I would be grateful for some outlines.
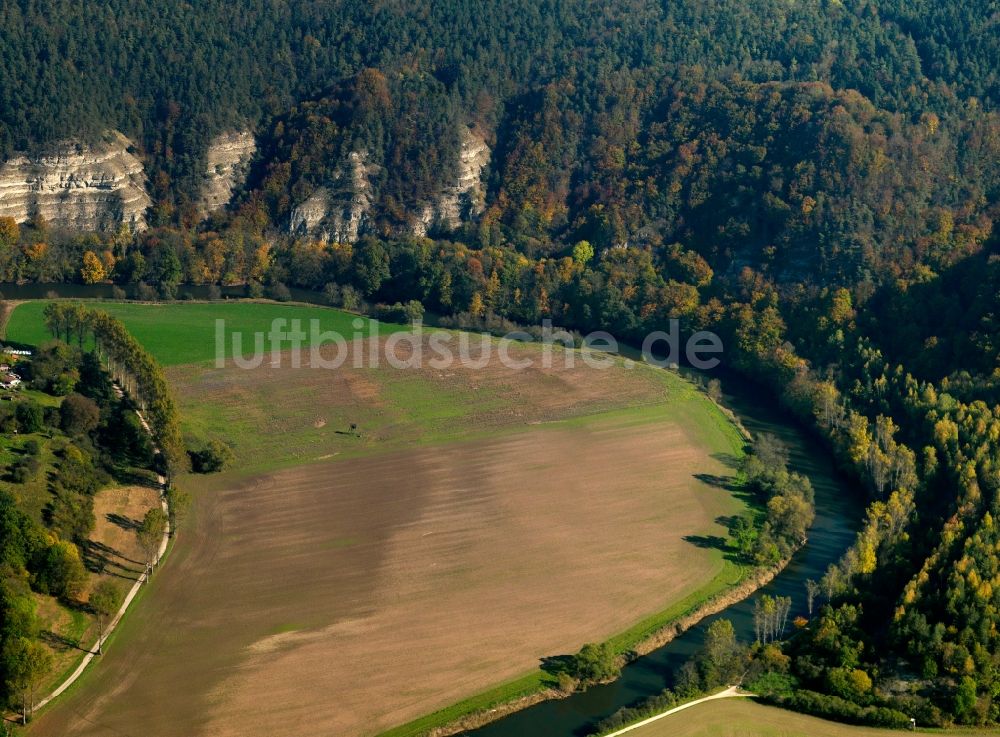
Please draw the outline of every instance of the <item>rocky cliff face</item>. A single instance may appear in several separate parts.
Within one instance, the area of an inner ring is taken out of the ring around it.
[[[325,242],[355,242],[363,232],[367,216],[372,204],[371,178],[378,170],[379,166],[369,163],[367,152],[357,151],[351,153],[337,170],[330,184],[315,191],[311,196],[292,211],[290,221],[290,230],[293,234],[313,236]]]
[[[484,210],[485,190],[482,181],[483,170],[490,161],[491,151],[482,137],[468,129],[463,129],[458,165],[452,184],[445,188],[434,201],[424,206],[411,222],[407,230],[410,234],[423,237],[432,229],[451,231],[457,229],[463,223],[474,219]]]
[[[484,139],[472,130],[464,129],[463,134],[462,145],[454,184],[443,192],[436,204],[436,217],[441,226],[452,230],[460,226],[462,222],[473,219],[483,212],[485,200],[485,189],[482,182],[483,169],[489,164],[491,152]]]
[[[323,241],[354,242],[370,227],[373,201],[371,179],[378,171],[378,167],[369,162],[366,152],[352,152],[328,185],[317,189],[291,212],[289,228],[293,234],[315,237]],[[483,138],[472,131],[464,128],[458,164],[451,181],[431,202],[425,204],[415,212],[408,213],[408,223],[392,229],[399,235],[425,236],[432,229],[451,231],[480,214],[484,210],[485,190],[482,181],[483,171],[489,162],[491,153]]]
[[[207,154],[204,180],[198,206],[200,215],[204,218],[229,204],[235,191],[241,187],[245,181],[251,159],[256,150],[256,141],[251,131],[238,131],[224,133],[214,138],[210,144]]]
[[[9,216],[22,223],[38,213],[54,227],[84,231],[112,231],[124,224],[136,232],[146,228],[145,212],[152,203],[145,189],[146,178],[142,162],[130,152],[133,144],[120,133],[111,132],[98,144],[90,145],[68,142],[54,146],[42,156],[18,155],[0,165],[0,216]]]

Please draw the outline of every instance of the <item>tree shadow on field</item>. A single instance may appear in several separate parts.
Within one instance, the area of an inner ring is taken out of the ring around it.
[[[88,540],[80,546],[83,562],[88,571],[92,573],[102,573],[111,562],[112,556],[118,556],[118,551],[104,544],[92,540]]]
[[[727,540],[720,536],[714,535],[688,535],[683,537],[683,540],[700,548],[707,549],[715,549],[727,551],[729,547]]]
[[[735,455],[728,453],[713,453],[710,457],[720,462],[727,467],[734,470],[740,467],[740,459]]]
[[[737,477],[703,473],[693,474],[697,480],[707,485],[727,491],[736,498],[748,504],[754,503],[754,497],[743,485],[738,482]]]
[[[558,655],[554,656],[547,656],[540,659],[540,667],[543,671],[552,675],[557,676],[561,673],[572,673],[576,662],[575,656],[571,655]]]
[[[121,465],[114,469],[113,475],[116,480],[124,485],[156,488],[156,478],[152,471],[145,469],[135,467],[135,465]]]
[[[141,522],[137,520],[115,513],[110,513],[106,515],[106,519],[117,526],[126,531],[133,532],[138,531],[141,526]]]
[[[686,535],[682,539],[698,548],[705,549],[713,549],[721,551],[725,560],[733,562],[739,562],[739,557],[738,552],[730,543],[727,539],[717,535]]]
[[[139,561],[127,557],[117,550],[103,543],[91,540],[87,540],[81,547],[83,562],[86,568],[92,573],[112,575],[127,580],[136,580],[144,565]],[[125,563],[132,564],[140,568],[132,569],[127,567]],[[126,573],[135,573],[136,577],[131,577]]]
[[[731,491],[736,490],[735,477],[704,473],[698,473],[693,476],[701,482],[714,487]]]
[[[715,518],[714,522],[728,530],[732,528],[737,519],[741,519],[739,515],[721,515]]]
[[[74,649],[84,652],[90,652],[87,648],[81,646],[79,642],[48,630],[45,630],[39,633],[39,638],[54,650],[59,651]]]

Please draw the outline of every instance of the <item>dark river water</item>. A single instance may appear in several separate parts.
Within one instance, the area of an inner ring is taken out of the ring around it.
[[[718,618],[731,619],[740,640],[753,641],[753,600],[760,594],[792,597],[793,605],[790,619],[806,610],[805,580],[818,580],[830,564],[838,559],[853,541],[860,522],[862,507],[856,494],[836,472],[825,448],[768,401],[768,392],[735,379],[725,379],[726,403],[752,433],[769,432],[783,440],[791,448],[791,468],[809,477],[816,492],[816,520],[810,531],[807,543],[780,574],[756,595],[708,618],[661,648],[627,665],[619,679],[611,684],[591,688],[564,699],[544,702],[467,733],[476,737],[572,737],[587,734],[598,721],[624,706],[630,706],[671,686],[674,674],[701,647],[707,625]]]
[[[0,283],[0,298],[13,300],[32,299],[43,299],[55,297],[71,299],[113,299],[115,286],[108,284],[97,284],[91,285],[67,283],[48,284],[44,283]],[[208,286],[192,285],[181,285],[177,291],[178,299],[192,298],[201,300],[210,299],[212,288]],[[322,295],[316,292],[292,288],[290,293],[293,300],[322,303]],[[246,288],[242,286],[227,286],[220,289],[221,297],[226,298],[243,298],[248,296]],[[130,298],[134,296],[130,288],[126,292]]]

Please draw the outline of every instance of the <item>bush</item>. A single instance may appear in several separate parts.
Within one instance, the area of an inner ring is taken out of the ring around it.
[[[83,565],[77,547],[71,543],[56,539],[54,543],[41,552],[35,565],[34,582],[38,591],[63,598],[72,598],[79,594],[87,580],[87,573]]]
[[[140,301],[152,302],[157,301],[158,297],[157,291],[151,286],[145,283],[139,283],[135,288],[135,298]]]
[[[597,723],[593,734],[604,734],[617,731],[629,725],[671,709],[684,701],[689,700],[701,695],[700,692],[683,697],[668,689],[659,694],[649,698],[634,707],[624,707]]]
[[[364,301],[361,294],[357,289],[350,285],[346,285],[341,288],[340,292],[341,306],[348,311],[358,311],[363,310],[364,305]]]
[[[75,445],[68,445],[61,450],[56,470],[55,485],[60,488],[89,496],[93,495],[107,479],[108,475],[94,466],[92,458],[86,451]]]
[[[192,469],[195,473],[207,474],[221,471],[233,458],[233,453],[230,447],[218,440],[211,440],[204,449],[196,450],[189,450]]]
[[[31,456],[20,459],[13,464],[10,471],[10,476],[13,482],[22,484],[37,476],[41,466],[39,461],[36,457]]]
[[[62,402],[60,406],[60,428],[69,435],[85,435],[96,429],[100,421],[100,409],[94,401],[79,394],[71,393]]]
[[[19,432],[26,433],[33,433],[38,432],[44,427],[44,412],[42,407],[34,401],[27,400],[18,403],[15,410],[15,416]]]
[[[291,300],[291,293],[288,287],[282,283],[276,282],[269,287],[268,296],[272,299],[281,302],[286,302]]]
[[[326,284],[323,290],[323,294],[324,300],[328,305],[336,307],[342,305],[342,295],[341,288],[336,282],[331,282]]]
[[[64,489],[57,489],[52,500],[46,510],[46,515],[49,526],[63,537],[81,542],[85,541],[94,526],[93,499],[89,496]]]
[[[621,668],[618,658],[608,644],[604,643],[600,645],[585,644],[574,657],[570,667],[570,674],[583,684],[592,684],[614,679],[620,674]]]
[[[835,668],[828,671],[827,676],[828,687],[832,693],[845,699],[857,703],[866,703],[872,690],[872,681],[866,672],[858,669]]]
[[[909,728],[910,718],[901,712],[884,706],[872,706],[864,707],[839,697],[806,690],[800,690],[789,696],[767,698],[773,703],[800,712],[824,718],[855,724],[897,729]]]
[[[763,696],[786,696],[791,695],[796,684],[796,680],[792,675],[774,672],[767,672],[747,683],[746,687],[751,692]]]
[[[422,321],[425,309],[422,304],[416,300],[412,300],[404,304],[399,302],[392,305],[376,305],[375,310],[375,316],[380,320],[405,324],[409,324]]]

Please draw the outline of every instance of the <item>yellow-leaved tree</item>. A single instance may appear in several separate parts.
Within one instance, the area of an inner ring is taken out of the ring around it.
[[[90,284],[95,284],[105,279],[107,274],[105,263],[93,251],[87,250],[83,256],[83,264],[81,270],[81,275],[85,283]]]

